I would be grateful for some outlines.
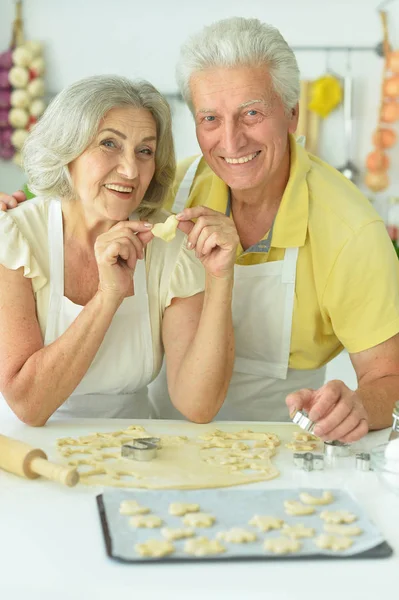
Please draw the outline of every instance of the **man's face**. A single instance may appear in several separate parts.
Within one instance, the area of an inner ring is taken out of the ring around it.
[[[218,68],[197,72],[191,78],[190,84],[196,125],[197,138],[205,159],[213,171],[233,190],[260,189],[279,174],[279,169],[288,150],[288,134],[295,131],[298,119],[297,110],[287,116],[281,100],[273,90],[271,79],[266,67],[256,67]]]

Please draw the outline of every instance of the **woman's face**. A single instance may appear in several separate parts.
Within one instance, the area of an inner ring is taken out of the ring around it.
[[[155,172],[155,154],[157,139],[155,119],[147,109],[128,107],[111,109],[102,120],[94,140],[81,155],[69,164],[69,169],[73,183],[75,198],[82,202],[86,210],[97,213],[99,217],[115,221],[126,220],[129,216],[140,204]]]

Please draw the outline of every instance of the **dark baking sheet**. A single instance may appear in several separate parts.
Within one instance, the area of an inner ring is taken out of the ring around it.
[[[306,491],[319,497],[324,490],[307,488],[298,490],[208,490],[178,491],[174,490],[148,491],[136,493],[112,490],[100,495],[96,498],[106,550],[109,557],[122,563],[132,563],[231,560],[310,559],[386,558],[392,555],[393,551],[372,522],[368,518],[363,509],[351,495],[341,490],[331,490],[336,500],[331,505],[316,506],[316,515],[296,517],[286,515],[283,509],[283,499],[299,499],[300,491]],[[185,540],[180,540],[173,543],[177,549],[175,553],[166,557],[156,558],[143,557],[135,553],[134,548],[135,543],[150,538],[164,539],[160,533],[160,529],[135,529],[128,524],[128,517],[119,515],[116,508],[124,499],[135,499],[165,520],[165,525],[174,527],[180,525],[180,518],[167,515],[167,508],[170,502],[199,502],[201,511],[212,513],[218,519],[213,527],[196,529],[197,536],[205,536],[213,539],[218,531],[228,529],[233,526],[239,526],[259,532],[259,542],[247,544],[231,544],[222,542],[227,549],[224,554],[201,557],[190,556],[183,553],[182,549]],[[345,507],[354,512],[359,518],[355,523],[366,532],[362,535],[352,537],[354,543],[350,551],[336,552],[326,550],[312,551],[313,542],[309,539],[301,539],[303,549],[296,554],[278,555],[265,552],[260,545],[267,538],[278,537],[282,534],[277,530],[265,533],[261,533],[246,523],[255,514],[269,514],[284,519],[288,524],[302,523],[316,528],[316,535],[323,533],[323,522],[317,515],[323,510],[337,510]],[[223,511],[217,510],[218,505],[224,507]],[[236,514],[246,515],[237,519]],[[364,550],[365,545],[371,546]],[[234,515],[233,522],[230,515]]]

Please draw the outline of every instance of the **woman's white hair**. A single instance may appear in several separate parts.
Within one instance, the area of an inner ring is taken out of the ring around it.
[[[182,47],[176,70],[177,81],[182,95],[192,112],[193,108],[190,87],[190,78],[194,73],[212,68],[231,68],[239,66],[260,66],[264,65],[270,74],[275,92],[279,95],[287,112],[291,111],[298,102],[300,91],[300,81],[299,70],[295,55],[281,34],[275,27],[261,22],[257,19],[250,19],[238,17],[233,17],[215,22],[190,38],[186,44]]]
[[[96,135],[101,121],[109,110],[118,107],[131,107],[148,110],[155,120],[157,132],[157,145],[155,157],[155,172],[152,180],[138,209],[140,216],[147,217],[162,204],[175,175],[175,158],[173,142],[170,107],[165,99],[156,88],[146,81],[134,81],[118,76],[99,75],[83,79],[67,87],[55,97],[29,135],[23,149],[23,164],[28,177],[29,188],[37,195],[48,197],[73,197],[73,188],[68,166],[71,162],[84,152]]]

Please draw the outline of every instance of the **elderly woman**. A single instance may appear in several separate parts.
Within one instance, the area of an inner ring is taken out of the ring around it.
[[[0,215],[0,392],[16,415],[28,425],[42,426],[55,412],[74,417],[149,417],[146,386],[158,374],[165,350],[169,391],[173,404],[188,419],[205,423],[214,417],[224,401],[232,371],[234,356],[231,309],[234,262],[238,239],[234,227],[222,227],[204,215],[195,225],[187,220],[180,222],[174,239],[167,243],[151,234],[154,223],[165,221],[167,215],[159,210],[174,176],[174,157],[169,106],[156,89],[147,82],[135,83],[117,76],[96,76],[74,83],[56,97],[32,132],[24,149],[24,164],[35,199]]]

